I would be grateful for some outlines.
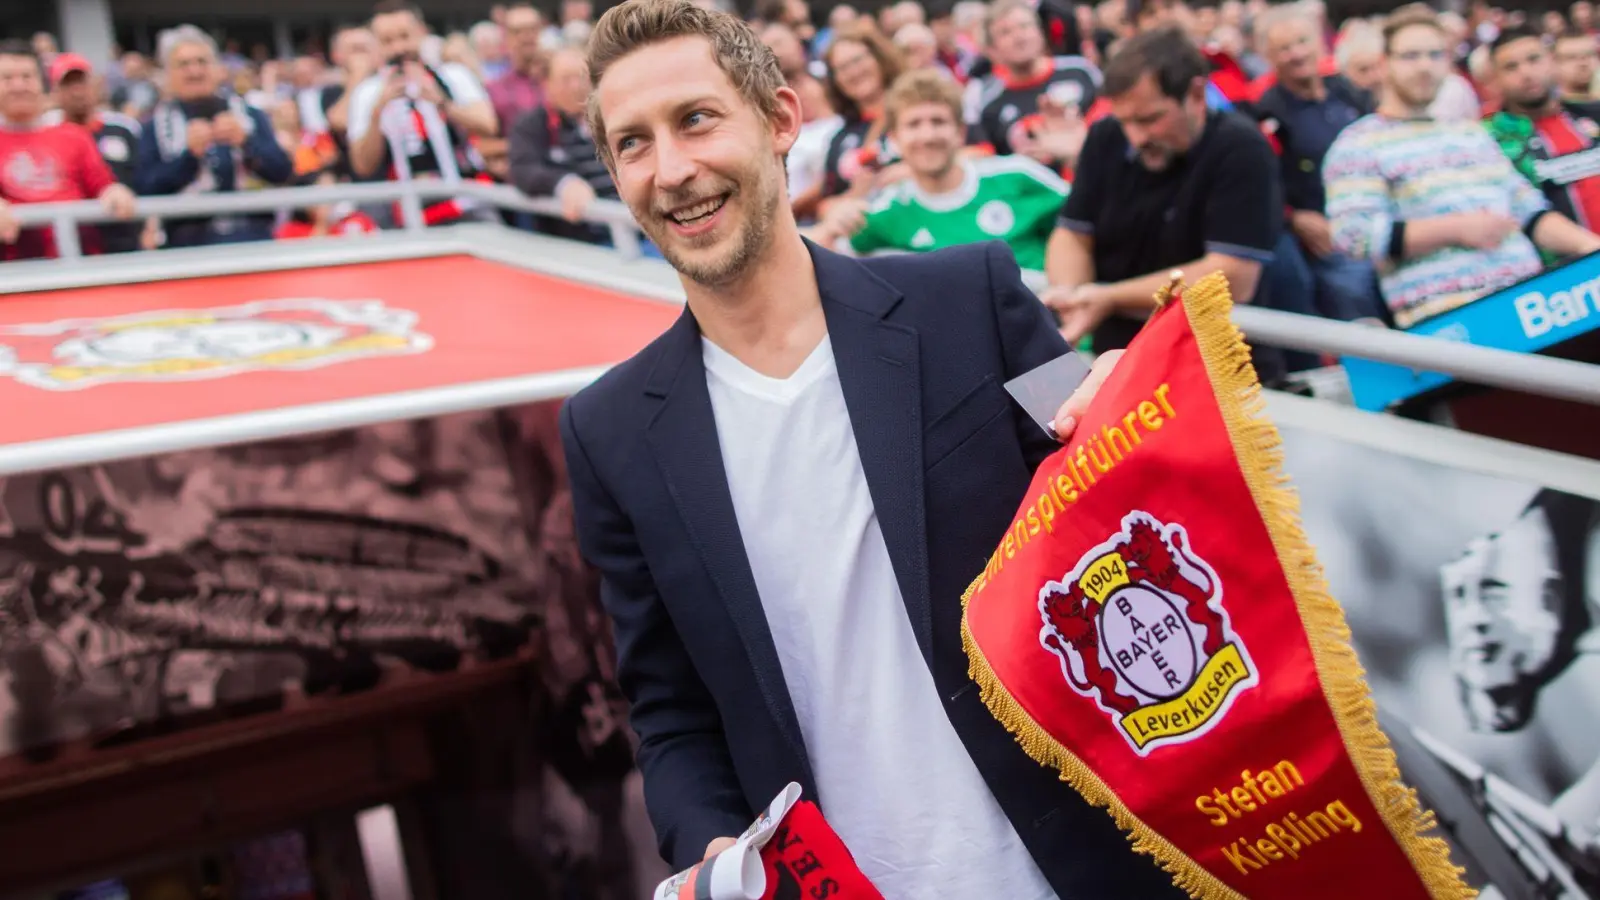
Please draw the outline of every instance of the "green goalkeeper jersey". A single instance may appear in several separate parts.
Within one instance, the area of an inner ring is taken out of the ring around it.
[[[965,176],[959,187],[947,193],[932,195],[922,191],[910,177],[888,188],[868,206],[864,227],[849,240],[859,255],[885,250],[928,251],[946,247],[998,239],[1010,245],[1021,269],[1044,270],[1046,246],[1070,186],[1053,171],[1029,158],[1015,155],[962,160]]]

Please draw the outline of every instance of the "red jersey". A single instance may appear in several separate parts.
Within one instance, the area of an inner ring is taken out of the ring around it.
[[[1547,195],[1553,191],[1563,192],[1565,203],[1553,202],[1554,207],[1591,231],[1600,226],[1600,165],[1596,165],[1596,147],[1600,145],[1600,129],[1593,118],[1582,114],[1588,111],[1592,117],[1595,106],[1564,106],[1557,114],[1533,120],[1536,132],[1543,145],[1538,154],[1543,158],[1534,163],[1536,172],[1543,178]]]
[[[0,128],[0,197],[13,204],[71,201],[95,198],[116,181],[87,130],[75,124],[61,123],[31,129],[15,130]],[[0,249],[4,259],[54,258],[58,253],[50,229],[29,229],[23,233],[15,244]],[[99,252],[99,237],[91,225],[79,230],[85,253]]]

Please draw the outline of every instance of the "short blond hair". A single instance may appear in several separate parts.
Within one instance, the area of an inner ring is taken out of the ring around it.
[[[907,72],[894,81],[885,96],[884,107],[886,128],[891,131],[896,127],[899,115],[912,106],[924,104],[941,104],[951,109],[956,122],[963,122],[963,90],[951,77],[933,69],[918,69]]]
[[[700,37],[709,42],[713,58],[741,95],[769,121],[779,111],[778,90],[787,84],[775,56],[750,26],[737,17],[721,11],[701,8],[688,0],[627,0],[603,14],[591,33],[587,47],[587,62],[592,85],[597,89],[607,70],[622,58],[649,46],[682,37]],[[587,117],[600,157],[608,167],[615,167],[596,93],[592,93],[587,104]]]
[[[983,38],[986,46],[993,44],[992,32],[995,25],[1005,17],[1019,10],[1025,10],[1032,16],[1036,15],[1036,9],[1025,0],[995,0],[988,6],[984,20],[984,33]]]
[[[1401,32],[1410,28],[1420,26],[1432,28],[1440,34],[1447,36],[1447,31],[1438,13],[1424,3],[1410,3],[1395,10],[1384,19],[1382,25],[1383,51],[1386,56],[1391,53],[1394,38]]]

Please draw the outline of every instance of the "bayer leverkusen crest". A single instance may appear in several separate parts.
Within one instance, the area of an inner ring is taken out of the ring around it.
[[[1038,606],[1043,622],[1039,643],[1058,658],[1067,684],[1111,715],[1131,748],[1142,757],[1163,745],[1186,742],[1204,734],[1225,715],[1234,698],[1258,682],[1257,671],[1244,644],[1232,630],[1223,604],[1223,587],[1215,571],[1193,551],[1182,525],[1162,523],[1143,511],[1124,516],[1121,531],[1083,555],[1070,572],[1040,589]]]
[[[0,326],[0,375],[43,390],[67,391],[120,382],[173,382],[215,378],[255,371],[304,370],[360,359],[421,353],[433,348],[433,338],[416,328],[418,317],[413,311],[391,307],[379,300],[337,300],[314,298],[294,298],[251,302],[236,306],[134,313],[117,316]]]

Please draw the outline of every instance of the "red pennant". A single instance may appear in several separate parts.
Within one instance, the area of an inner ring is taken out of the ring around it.
[[[1141,852],[1151,853],[1193,897],[1274,900],[1360,897],[1415,900],[1472,897],[1413,794],[1400,783],[1395,758],[1381,731],[1339,606],[1327,595],[1320,569],[1298,523],[1296,501],[1280,471],[1279,435],[1267,420],[1247,348],[1231,323],[1226,281],[1215,274],[1164,305],[1140,334],[1085,413],[1070,443],[1040,466],[1013,526],[965,597],[964,640],[983,699],[1035,760],[1053,767],[1091,802],[1107,808]]]

